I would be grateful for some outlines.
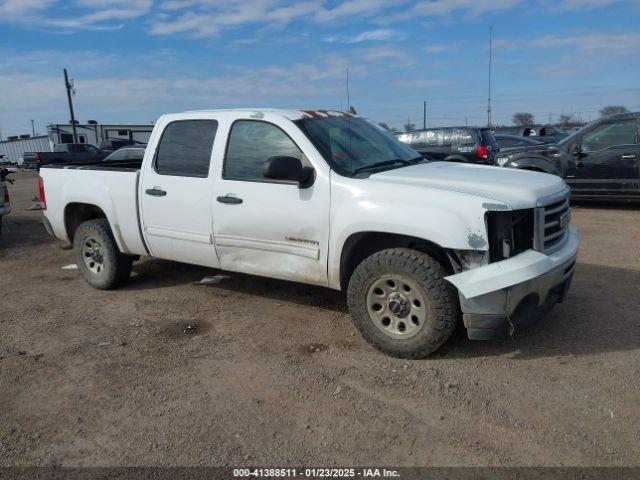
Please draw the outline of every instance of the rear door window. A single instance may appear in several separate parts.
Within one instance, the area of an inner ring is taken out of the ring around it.
[[[216,120],[182,120],[169,123],[164,131],[156,152],[155,169],[158,174],[165,175],[194,177],[207,178],[209,171],[213,144],[218,124]]]

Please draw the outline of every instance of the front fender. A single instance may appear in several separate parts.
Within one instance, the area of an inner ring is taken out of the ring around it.
[[[340,184],[333,184],[331,213],[332,221],[328,268],[329,284],[335,288],[339,288],[340,259],[346,241],[353,234],[366,232],[387,233],[410,236],[424,239],[445,249],[487,251],[488,241],[485,220],[485,211],[494,209],[509,210],[510,206],[506,204],[489,204],[474,196],[445,190],[435,190],[407,186],[401,190],[393,190],[393,195],[385,195],[380,190],[358,191]]]
[[[537,169],[550,174],[561,176],[559,168],[546,158],[542,157],[524,157],[515,159],[507,163],[505,166],[512,168],[523,169]]]

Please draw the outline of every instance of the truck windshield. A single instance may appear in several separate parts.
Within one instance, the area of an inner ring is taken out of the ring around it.
[[[342,175],[352,176],[360,172],[373,172],[395,168],[422,161],[426,161],[420,154],[407,145],[400,142],[388,131],[362,118],[345,116],[312,117],[294,121],[316,147],[332,168]]]

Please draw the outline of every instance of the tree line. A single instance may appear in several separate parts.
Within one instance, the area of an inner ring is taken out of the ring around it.
[[[536,125],[535,117],[532,113],[524,112],[518,112],[513,114],[512,120],[515,125],[522,127]],[[558,121],[554,124],[561,127],[574,127],[584,125],[585,123],[574,118],[571,115],[563,114],[558,117]],[[625,106],[619,105],[609,105],[611,106],[606,106],[599,110],[600,115],[603,117],[611,115],[630,112]],[[405,133],[416,130],[415,124],[409,121],[403,125]],[[389,126],[386,122],[380,122],[379,125],[384,128],[395,133],[399,133],[399,130]]]

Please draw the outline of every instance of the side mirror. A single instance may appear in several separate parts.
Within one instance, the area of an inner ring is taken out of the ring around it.
[[[570,149],[570,153],[579,158],[581,157],[583,153],[580,142],[577,142],[572,145]]]
[[[312,185],[315,179],[315,170],[311,167],[303,167],[301,161],[297,158],[286,156],[274,156],[269,159],[265,165],[263,172],[263,176],[270,179],[277,180],[297,182],[299,188],[306,188]]]

